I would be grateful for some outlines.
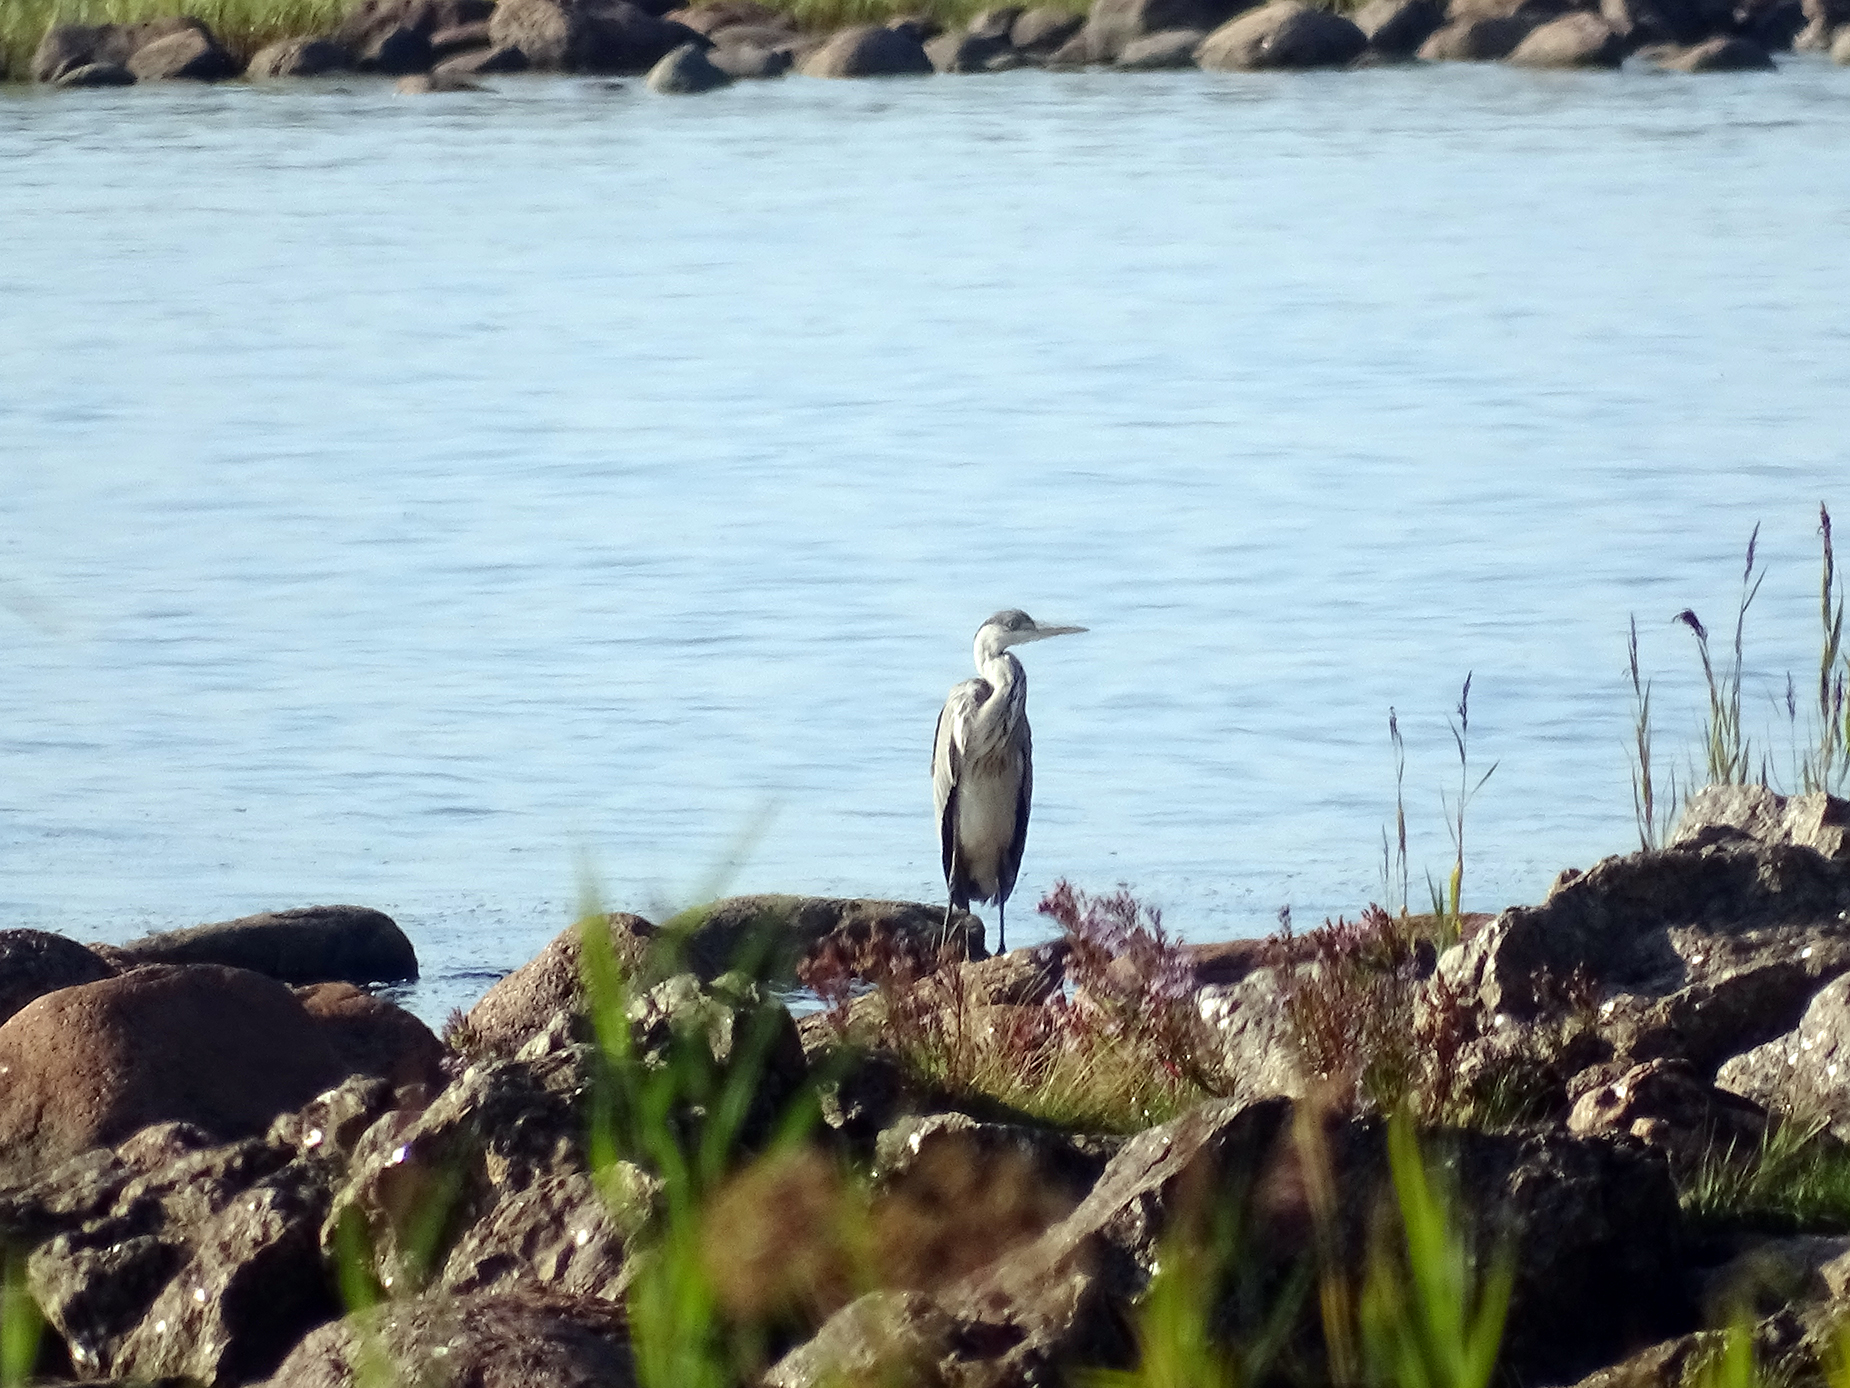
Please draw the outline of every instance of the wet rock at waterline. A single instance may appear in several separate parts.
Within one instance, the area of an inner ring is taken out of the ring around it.
[[[1212,32],[1234,15],[1248,7],[1248,0],[1096,0],[1078,37],[1083,50],[1083,61],[1098,63],[1114,62],[1128,43],[1155,35],[1184,30]]]
[[[1276,0],[1272,3],[1235,18],[1208,35],[1196,52],[1196,62],[1205,69],[1218,70],[1296,69],[1345,65],[1361,55],[1368,43],[1358,26],[1342,16],[1292,0]]]
[[[195,30],[187,30],[155,40],[137,49],[127,63],[128,70],[140,81],[187,80],[210,82],[225,80],[239,74],[238,61],[208,34]]]
[[[459,79],[466,82],[472,77],[523,72],[529,67],[525,54],[518,48],[504,45],[472,49],[459,53],[436,64],[431,71],[431,77],[438,82]]]
[[[767,48],[748,43],[728,43],[717,46],[708,52],[708,60],[720,71],[737,80],[762,80],[776,78],[788,72],[793,64],[792,54],[788,48]]]
[[[36,49],[29,70],[34,81],[53,83],[65,74],[85,66],[119,67],[133,71],[132,60],[142,49],[163,40],[189,34],[199,35],[213,48],[219,47],[204,22],[188,16],[168,16],[126,24],[79,25],[55,24],[49,27]]]
[[[730,85],[734,78],[711,62],[703,45],[688,42],[666,56],[649,71],[646,83],[651,90],[663,94],[699,94]]]
[[[143,937],[113,949],[112,956],[122,963],[213,964],[254,971],[293,985],[340,981],[358,984],[416,979],[419,970],[414,947],[390,916],[361,906],[331,905],[277,911]]]
[[[108,63],[91,63],[64,71],[51,84],[57,87],[116,87],[132,85],[137,81],[134,74],[124,67]]]
[[[895,29],[875,26],[858,26],[838,32],[802,62],[798,70],[805,76],[820,78],[850,78],[931,74],[933,68],[922,44],[915,36]]]
[[[1658,59],[1658,65],[1667,70],[1688,73],[1771,71],[1775,69],[1774,61],[1765,49],[1748,39],[1733,35],[1716,37],[1686,49],[1672,51]]]
[[[1200,30],[1177,30],[1136,39],[1126,44],[1112,65],[1120,70],[1143,71],[1191,68],[1195,66],[1195,53],[1206,35]]]
[[[1006,35],[959,32],[937,36],[923,46],[935,72],[961,74],[991,71],[998,58],[1017,59]]]
[[[1604,20],[1593,14],[1574,12],[1546,22],[1533,29],[1510,54],[1508,60],[1512,65],[1545,68],[1618,68],[1626,55],[1626,47],[1620,36]]]
[[[318,76],[346,70],[351,66],[351,56],[343,46],[330,39],[315,37],[301,37],[270,44],[255,54],[246,69],[246,77],[251,80],[264,80]]]
[[[705,44],[705,37],[680,24],[662,19],[625,0],[499,0],[490,19],[490,36],[495,45],[519,48],[534,70],[622,74],[644,74],[671,51],[685,43]]]

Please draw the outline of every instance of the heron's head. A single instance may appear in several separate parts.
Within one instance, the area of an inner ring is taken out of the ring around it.
[[[985,621],[976,634],[975,645],[979,662],[992,658],[1010,647],[1060,635],[1084,632],[1088,628],[1068,625],[1046,625],[1037,623],[1026,613],[1016,608],[996,613]]]

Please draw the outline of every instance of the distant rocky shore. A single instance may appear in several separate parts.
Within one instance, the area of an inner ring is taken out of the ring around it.
[[[1171,944],[1128,896],[1048,898],[1067,933],[1052,944],[985,958],[979,921],[925,904],[776,897],[733,898],[663,925],[620,912],[579,922],[436,1034],[362,985],[416,974],[410,943],[381,913],[344,905],[275,913],[106,948],[25,930],[0,932],[0,1246],[47,1323],[37,1367],[50,1381],[310,1385],[436,1381],[490,1385],[626,1385],[638,1382],[636,1336],[663,1333],[637,1290],[676,1256],[676,1183],[708,1169],[694,1253],[710,1284],[707,1316],[750,1349],[736,1379],[787,1388],[858,1382],[1027,1386],[1136,1360],[1140,1305],[1201,1209],[1243,1208],[1239,1289],[1212,1308],[1215,1335],[1271,1334],[1298,1382],[1329,1382],[1328,1321],[1301,1270],[1371,1267],[1389,1175],[1387,1108],[1421,1117],[1421,1141],[1447,1164],[1460,1217],[1493,1245],[1517,1249],[1498,1382],[1671,1388],[1714,1352],[1719,1322],[1748,1326],[1770,1383],[1818,1382],[1850,1305],[1850,1200],[1783,1204],[1766,1157],[1790,1133],[1816,1161],[1850,1172],[1850,803],[1714,787],[1697,794],[1671,844],[1562,873],[1542,904],[1449,923],[1371,911],[1305,934],[1192,948]],[[1075,1083],[1132,1097],[1102,1126],[1032,1108],[1075,1047],[1090,1048]],[[838,1257],[834,1208],[853,1193],[876,1236]],[[827,1006],[795,1019],[771,991],[800,976]]]
[[[334,32],[283,38],[242,61],[199,19],[182,16],[121,25],[53,25],[30,62],[30,80],[66,87],[117,86],[156,80],[266,81],[369,72],[398,78],[404,92],[470,91],[495,76],[526,71],[642,75],[657,92],[690,93],[792,73],[822,78],[991,73],[1023,67],[1248,70],[1331,68],[1411,61],[1501,61],[1537,68],[1617,68],[1629,58],[1677,72],[1772,70],[1776,53],[1817,49],[1850,64],[1850,0],[1371,0],[1350,14],[1290,0],[1097,0],[1087,16],[1048,6],[992,8],[956,29],[917,16],[823,33],[804,32],[787,13],[745,0],[672,8],[674,0],[361,0]]]

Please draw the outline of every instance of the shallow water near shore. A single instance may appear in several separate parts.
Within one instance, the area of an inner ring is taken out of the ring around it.
[[[1850,510],[1843,426],[1850,71],[1796,58],[1774,76],[1550,75],[1479,66],[1283,76],[1064,74],[834,84],[796,79],[674,101],[626,80],[498,79],[493,94],[405,99],[380,82],[0,93],[0,491],[5,710],[0,729],[0,921],[106,940],[278,906],[350,900],[390,910],[414,937],[427,975],[408,1001],[433,1021],[529,956],[568,920],[588,865],[607,904],[658,913],[717,888],[938,898],[926,763],[933,721],[982,617],[1005,605],[1092,629],[1027,651],[1037,749],[1035,818],[1009,939],[1041,938],[1033,903],[1061,875],[1095,890],[1128,881],[1189,939],[1260,933],[1287,902],[1301,925],[1380,897],[1380,829],[1394,814],[1388,706],[1406,730],[1414,904],[1451,862],[1439,795],[1459,780],[1445,717],[1470,671],[1473,765],[1501,763],[1468,815],[1467,908],[1538,899],[1557,870],[1632,847],[1624,623],[1636,611],[1668,758],[1688,746],[1700,719],[1694,645],[1669,618],[1692,605],[1725,642],[1746,537],[1757,520],[1771,576],[1749,621],[1749,723],[1785,771],[1784,672],[1815,681],[1818,500]]]

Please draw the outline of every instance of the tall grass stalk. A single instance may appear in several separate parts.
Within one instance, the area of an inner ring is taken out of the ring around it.
[[[1746,1226],[1791,1230],[1850,1232],[1850,1149],[1828,1138],[1824,1124],[1789,1121],[1772,1126],[1758,1146],[1743,1150],[1732,1143],[1711,1147],[1699,1160],[1680,1188],[1680,1201],[1686,1213],[1697,1222],[1714,1226]]]
[[[1705,733],[1705,753],[1708,783],[1719,785],[1748,785],[1753,770],[1751,741],[1745,735],[1742,723],[1743,644],[1745,618],[1765,578],[1765,569],[1757,569],[1757,539],[1759,527],[1756,523],[1747,546],[1729,666],[1718,675],[1710,653],[1708,631],[1692,609],[1685,609],[1674,619],[1686,625],[1696,638],[1709,699],[1709,713]],[[1759,780],[1766,781],[1764,766]]]
[[[1494,773],[1500,763],[1494,763],[1475,783],[1471,783],[1468,748],[1469,702],[1472,674],[1468,673],[1463,684],[1454,722],[1447,720],[1458,756],[1460,779],[1456,802],[1448,802],[1442,791],[1442,806],[1446,812],[1448,832],[1454,848],[1454,863],[1443,891],[1429,880],[1439,947],[1443,949],[1457,943],[1462,933],[1461,901],[1465,864],[1465,826],[1467,806]]]
[[[1846,709],[1846,675],[1850,673],[1850,657],[1844,656],[1843,637],[1845,602],[1835,565],[1831,517],[1827,507],[1821,503],[1819,531],[1822,549],[1820,615],[1822,628],[1817,694],[1817,734],[1799,769],[1804,791],[1839,791],[1850,774],[1850,713]]]
[[[1401,1388],[1486,1388],[1496,1367],[1514,1274],[1514,1260],[1500,1251],[1480,1275],[1466,1237],[1454,1217],[1454,1204],[1425,1165],[1410,1119],[1398,1114],[1389,1125],[1389,1160],[1404,1243],[1404,1261],[1389,1251],[1377,1250],[1361,1299],[1362,1340],[1374,1379]]]
[[[1630,620],[1628,643],[1628,668],[1634,699],[1634,743],[1629,752],[1635,818],[1642,848],[1647,851],[1660,847],[1674,821],[1681,799],[1674,769],[1670,772],[1666,795],[1659,801],[1653,759],[1654,733],[1651,714],[1652,683],[1642,678],[1639,658],[1636,618],[1634,614]]]
[[[1398,913],[1404,917],[1409,912],[1409,868],[1406,815],[1404,802],[1405,746],[1399,727],[1395,709],[1390,705],[1388,720],[1390,739],[1395,761],[1395,833],[1391,844],[1385,825],[1383,829],[1382,864],[1383,898],[1391,908],[1398,902]]]

